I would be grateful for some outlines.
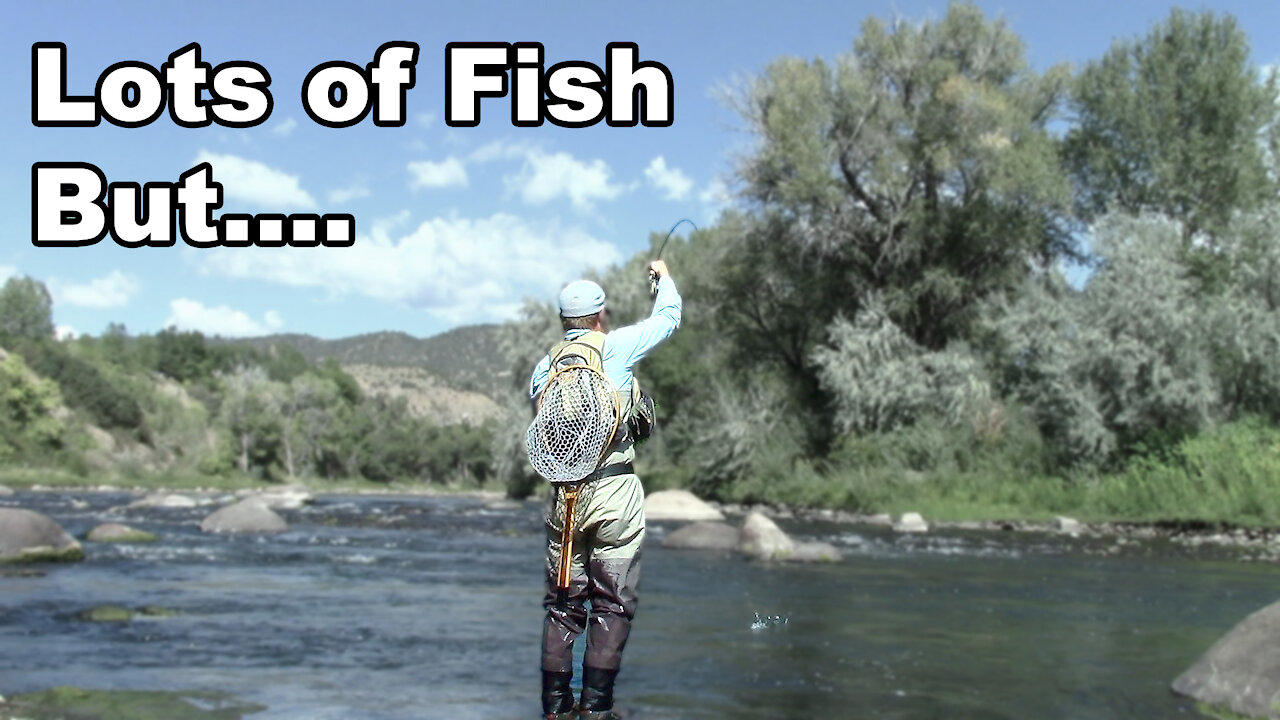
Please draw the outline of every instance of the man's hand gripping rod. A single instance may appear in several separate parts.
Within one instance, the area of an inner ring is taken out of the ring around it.
[[[698,230],[697,226],[691,221],[687,219],[681,219],[674,224],[667,234],[656,256],[655,261],[660,261],[666,246],[675,229],[684,223],[688,223],[696,231]],[[651,296],[656,296],[659,273],[651,267],[648,272],[650,292]]]

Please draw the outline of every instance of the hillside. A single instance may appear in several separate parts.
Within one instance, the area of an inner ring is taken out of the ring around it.
[[[428,338],[418,338],[402,332],[378,332],[332,340],[327,340],[304,334],[280,334],[236,340],[264,351],[273,344],[282,343],[293,345],[311,362],[332,358],[344,366],[374,366],[386,368],[424,368],[453,390],[478,393],[493,398],[510,387],[510,369],[503,367],[497,350],[498,324],[463,326]]]
[[[353,376],[366,394],[406,399],[411,413],[439,425],[469,424],[476,425],[500,416],[502,410],[492,399],[481,393],[457,389],[449,386],[437,376],[423,368],[400,366],[393,367],[364,364],[343,365],[343,369]]]

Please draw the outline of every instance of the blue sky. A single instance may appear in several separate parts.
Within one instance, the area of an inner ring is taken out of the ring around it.
[[[751,140],[717,92],[782,55],[831,58],[849,49],[865,17],[938,18],[947,3],[912,0],[799,1],[787,2],[528,3],[524,2],[424,3],[412,2],[25,3],[8,6],[0,42],[7,72],[0,79],[7,96],[0,127],[4,160],[0,183],[0,277],[24,273],[46,282],[54,297],[55,323],[80,333],[99,334],[114,320],[135,333],[152,333],[171,325],[226,336],[296,331],[331,338],[389,329],[424,337],[462,324],[507,320],[525,297],[551,299],[562,284],[589,267],[605,267],[646,247],[649,232],[663,232],[681,217],[707,227],[732,198],[734,157],[750,150]],[[58,161],[92,162],[112,181],[172,181],[199,162],[209,161],[226,194],[223,211],[350,213],[356,218],[356,242],[349,248],[166,248],[123,249],[109,237],[91,247],[35,247],[31,242],[32,163]],[[603,65],[608,42],[637,42],[641,59],[662,62],[675,78],[674,123],[669,127],[514,128],[508,99],[486,99],[474,128],[451,128],[444,123],[444,51],[452,41],[541,42],[548,65],[572,59]],[[128,59],[159,67],[173,51],[197,41],[206,62],[254,61],[270,72],[274,109],[266,122],[255,128],[181,128],[165,114],[146,127],[38,128],[31,123],[31,44],[62,41],[68,48],[68,93],[87,96],[106,67]],[[1032,65],[1041,70],[1057,62],[1081,63],[1105,53],[1113,38],[1143,35],[1175,5],[1167,2],[1078,0],[1070,3],[980,2],[987,14],[1003,16],[1024,40]],[[307,72],[325,61],[344,60],[363,66],[389,40],[418,43],[417,86],[406,95],[407,121],[402,128],[374,127],[371,117],[353,127],[333,130],[313,122],[302,109],[300,89]],[[1234,14],[1250,37],[1255,64],[1280,62],[1280,3],[1214,2],[1198,6]]]

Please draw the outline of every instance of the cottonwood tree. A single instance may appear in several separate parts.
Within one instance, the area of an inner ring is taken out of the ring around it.
[[[1277,90],[1274,72],[1264,76],[1250,63],[1247,37],[1231,16],[1174,9],[1166,20],[1156,25],[1144,38],[1116,40],[1103,58],[1087,64],[1073,83],[1070,103],[1075,119],[1064,140],[1063,156],[1074,183],[1080,216],[1089,221],[1110,212],[1157,212],[1182,222],[1181,243],[1188,248],[1199,233],[1215,234],[1223,229],[1236,211],[1256,209],[1263,199],[1276,195],[1276,177],[1268,172],[1267,159],[1274,148]]]
[[[52,316],[52,297],[44,284],[28,276],[8,278],[0,290],[0,338],[45,339],[54,337],[54,330]]]
[[[773,359],[796,382],[802,406],[819,409],[826,404],[812,350],[827,341],[829,325],[836,316],[856,317],[870,292],[880,296],[887,317],[913,341],[930,351],[971,333],[980,301],[992,293],[1019,286],[1032,266],[1047,266],[1074,248],[1062,219],[1070,207],[1069,187],[1047,127],[1070,76],[1063,66],[1038,75],[1027,66],[1023,43],[1001,20],[989,20],[972,4],[953,4],[941,20],[915,24],[867,20],[850,53],[831,62],[784,58],[771,64],[734,101],[759,143],[738,167],[750,216],[739,243],[722,269],[725,320],[744,356]]]

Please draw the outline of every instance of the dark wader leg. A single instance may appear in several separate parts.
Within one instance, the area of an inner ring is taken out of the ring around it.
[[[587,619],[586,603],[588,588],[586,565],[589,547],[581,535],[574,538],[568,591],[557,588],[561,550],[561,518],[557,516],[560,506],[554,502],[549,509],[547,524],[546,590],[543,603],[545,610],[542,649],[542,703],[544,716],[549,717],[571,712],[574,708],[574,698],[571,687],[573,672],[573,646],[576,639],[584,632]]]

